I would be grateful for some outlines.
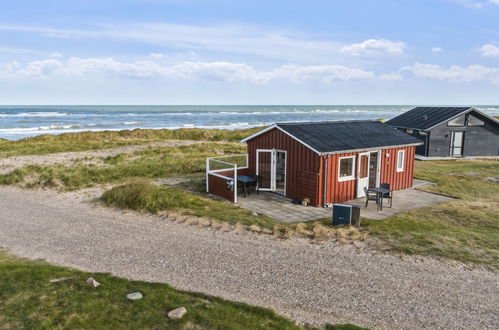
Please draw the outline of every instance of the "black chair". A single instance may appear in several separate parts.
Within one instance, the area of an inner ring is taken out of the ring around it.
[[[386,193],[383,194],[382,198],[384,199],[388,199],[390,200],[390,204],[389,206],[391,209],[392,205],[393,195],[391,190],[390,188],[390,184],[386,183],[382,183],[381,182],[380,187],[383,188],[390,190],[390,192]]]
[[[370,191],[369,191],[367,187],[364,187],[364,190],[366,198],[366,201],[365,208],[366,206],[367,208],[369,200],[377,202],[376,203],[379,210],[378,193]]]

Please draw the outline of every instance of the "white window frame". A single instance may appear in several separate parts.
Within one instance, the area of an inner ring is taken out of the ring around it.
[[[338,162],[338,171],[337,175],[338,179],[338,182],[342,182],[346,181],[355,180],[355,156],[345,156],[343,157],[339,157]],[[351,175],[342,177],[340,175],[341,165],[341,161],[344,159],[348,159],[348,158],[352,159],[352,168]]]
[[[396,171],[399,172],[403,172],[405,167],[405,150],[399,150],[397,153],[397,166]],[[399,160],[400,158],[399,156],[402,152],[402,164],[399,164]]]

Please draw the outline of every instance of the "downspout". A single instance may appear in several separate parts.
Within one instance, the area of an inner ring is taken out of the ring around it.
[[[330,156],[324,156],[323,159],[324,164],[323,165],[323,207],[327,206],[326,205],[327,199],[327,176],[328,172],[327,163],[327,158]]]

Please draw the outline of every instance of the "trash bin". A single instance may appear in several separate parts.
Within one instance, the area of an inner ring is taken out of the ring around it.
[[[333,204],[332,223],[333,226],[344,225],[353,225],[359,227],[360,225],[360,207],[344,204]]]

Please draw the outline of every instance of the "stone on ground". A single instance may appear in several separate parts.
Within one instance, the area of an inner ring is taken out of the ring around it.
[[[93,287],[97,287],[101,284],[100,283],[91,277],[86,280],[86,282],[87,284]]]
[[[127,295],[126,294],[126,298],[129,300],[138,300],[144,297],[143,296],[140,292],[133,292],[135,293],[131,293]]]
[[[171,319],[179,319],[183,317],[187,312],[186,308],[182,307],[180,307],[168,312],[168,317]]]

